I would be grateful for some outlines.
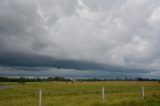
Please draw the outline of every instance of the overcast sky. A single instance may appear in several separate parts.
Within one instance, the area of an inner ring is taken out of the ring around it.
[[[160,4],[160,0],[0,0],[0,75],[48,75],[52,76],[56,75],[70,77],[96,77],[100,78],[135,77],[143,77],[160,78]]]

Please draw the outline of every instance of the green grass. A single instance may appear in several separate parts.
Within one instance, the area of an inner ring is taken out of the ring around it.
[[[57,82],[41,82],[27,83],[23,85],[16,83],[4,83],[0,82],[0,86],[6,85],[13,86],[15,88],[0,89],[0,106],[37,106],[38,104],[38,93],[39,89],[43,90],[42,102],[43,106],[160,106],[160,83],[156,82],[143,82],[121,81],[107,81],[105,82],[81,82],[83,83],[77,82],[73,83]],[[145,88],[145,99],[143,100],[142,101],[140,92],[142,84]],[[101,89],[104,85],[105,89],[106,98],[104,102],[101,97]]]

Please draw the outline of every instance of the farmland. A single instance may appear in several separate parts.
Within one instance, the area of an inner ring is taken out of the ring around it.
[[[152,81],[108,81],[102,82],[76,82],[72,83],[60,82],[32,82],[24,84],[20,84],[13,82],[0,82],[0,86],[12,86],[5,89],[0,89],[0,106],[38,106],[38,103],[39,89],[42,89],[42,106],[160,106],[160,83]],[[141,86],[144,86],[145,92],[145,98],[143,99],[142,100],[141,93]],[[104,85],[105,91],[105,100],[102,99],[101,94],[101,90]]]

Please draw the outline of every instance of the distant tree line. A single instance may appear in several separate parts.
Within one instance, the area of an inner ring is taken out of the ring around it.
[[[84,81],[107,81],[107,79],[103,79],[93,78],[90,78],[86,79],[78,79],[76,80],[81,82]]]
[[[77,79],[77,81],[160,81],[160,79],[156,79],[142,78],[137,78],[131,79],[133,78],[128,78],[118,79],[120,78],[112,79],[101,79],[95,78],[92,78],[88,79]]]
[[[22,83],[29,82],[35,82],[48,81],[72,81],[69,79],[67,79],[63,77],[54,76],[56,77],[41,78],[28,78],[24,77],[16,78],[2,77],[0,77],[0,82],[18,82]]]
[[[137,81],[160,81],[160,79],[155,79],[143,78],[137,78]]]
[[[21,76],[23,77],[17,78],[2,77],[0,77],[0,82],[18,82],[23,84],[27,82],[38,82],[47,81],[45,82],[52,81],[59,81],[72,82],[76,81],[80,82],[87,81],[160,81],[160,79],[153,79],[143,78],[129,79],[130,78],[118,79],[119,78],[115,79],[100,79],[96,78],[82,79],[77,79],[73,81],[74,80],[63,78],[65,77],[54,76],[56,77],[41,78],[36,77],[38,78],[28,78]]]

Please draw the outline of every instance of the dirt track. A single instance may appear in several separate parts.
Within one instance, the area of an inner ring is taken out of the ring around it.
[[[12,88],[16,86],[0,86],[0,90],[3,89]]]

